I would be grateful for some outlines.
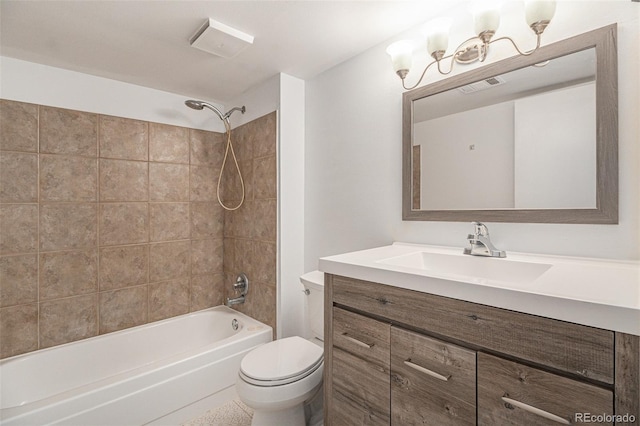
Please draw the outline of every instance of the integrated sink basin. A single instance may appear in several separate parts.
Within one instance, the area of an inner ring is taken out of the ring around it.
[[[506,258],[499,258],[464,255],[461,247],[446,247],[396,242],[390,245],[325,257],[319,259],[319,269],[325,273],[481,304],[640,336],[640,262],[509,252]]]
[[[378,260],[377,263],[427,271],[440,275],[462,276],[473,279],[480,279],[503,282],[507,281],[514,284],[524,284],[531,283],[552,267],[552,264],[516,261],[505,258],[497,258],[463,255],[437,253],[422,251]]]

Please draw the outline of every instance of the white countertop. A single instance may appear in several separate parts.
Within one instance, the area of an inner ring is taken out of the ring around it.
[[[504,280],[480,278],[459,274],[385,263],[385,260],[420,252],[456,256],[456,261],[462,254],[462,248],[443,247],[402,243],[395,243],[387,246],[321,258],[319,262],[319,269],[324,272],[452,298],[571,322],[640,336],[640,262],[541,255],[507,252],[507,259],[491,258],[479,258],[488,262],[523,262],[550,265],[542,274],[529,281],[515,283]]]

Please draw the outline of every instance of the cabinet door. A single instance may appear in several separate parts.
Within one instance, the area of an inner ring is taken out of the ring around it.
[[[478,352],[478,425],[552,425],[582,423],[608,425],[612,422],[597,422],[597,416],[605,417],[613,413],[613,393],[609,390],[605,389],[492,356]]]
[[[390,325],[364,316],[333,307],[333,336],[332,359],[332,409],[331,424],[348,426],[363,425],[388,425],[390,405],[389,384],[389,341]]]
[[[391,424],[396,425],[476,425],[476,352],[396,327],[391,327]]]

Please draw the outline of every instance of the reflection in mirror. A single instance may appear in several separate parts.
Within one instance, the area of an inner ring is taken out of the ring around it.
[[[595,48],[585,50],[489,78],[414,101],[413,140],[414,169],[413,208],[427,210],[596,208],[596,106],[595,79],[596,65]]]
[[[618,223],[617,118],[617,75],[616,28],[615,24],[540,48],[529,57],[512,57],[405,93],[403,100],[403,220],[535,222],[562,223]]]

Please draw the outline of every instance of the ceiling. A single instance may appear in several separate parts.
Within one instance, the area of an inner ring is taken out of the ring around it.
[[[424,22],[461,2],[448,0],[394,1],[178,1],[126,1],[35,1],[1,0],[0,5],[0,55],[99,76],[207,100],[225,103],[252,87],[281,72],[306,80],[412,27]],[[234,58],[221,58],[191,47],[188,41],[208,17],[256,37],[254,43]]]

